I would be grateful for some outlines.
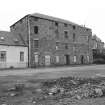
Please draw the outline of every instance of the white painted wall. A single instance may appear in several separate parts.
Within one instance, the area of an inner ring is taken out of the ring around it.
[[[0,51],[6,51],[6,62],[0,62],[0,68],[9,68],[13,66],[15,68],[26,68],[28,65],[28,48],[27,47],[19,46],[12,46],[0,45]],[[24,52],[24,62],[20,62],[20,53],[21,51]]]

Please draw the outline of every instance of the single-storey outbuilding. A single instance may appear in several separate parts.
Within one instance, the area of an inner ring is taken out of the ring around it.
[[[0,69],[5,68],[24,68],[28,67],[28,49],[27,47],[19,36],[13,35],[13,33],[4,31],[0,31]]]

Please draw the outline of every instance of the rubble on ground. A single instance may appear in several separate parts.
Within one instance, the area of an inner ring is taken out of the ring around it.
[[[62,78],[55,80],[49,80],[42,83],[43,84],[42,88],[43,87],[44,94],[46,94],[50,96],[57,96],[58,94],[64,97],[68,97],[70,98],[79,100],[84,99],[90,98],[103,97],[105,96],[105,84],[104,80],[96,78],[95,79],[93,78],[86,79],[82,78],[73,78],[69,77],[67,78]]]
[[[56,102],[53,104],[49,104],[52,105],[70,105],[70,103],[77,104],[76,102],[81,100],[86,99],[105,97],[105,78],[86,78],[68,77],[61,77],[63,78],[56,79],[44,80],[40,82],[40,87],[38,84],[38,87],[33,87],[34,85],[29,86],[25,86],[27,85],[23,83],[16,83],[7,89],[7,91],[5,91],[6,94],[0,98],[1,101],[4,105],[9,102],[3,102],[8,98],[14,99],[20,97],[25,97],[27,102],[32,103],[29,105],[35,105],[33,104],[39,105],[44,102],[44,103],[54,101],[52,102]],[[41,105],[47,105],[45,104],[44,104]],[[29,95],[31,96],[28,96]]]

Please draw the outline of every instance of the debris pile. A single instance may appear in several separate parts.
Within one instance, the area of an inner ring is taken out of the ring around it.
[[[67,78],[62,78],[54,80],[48,80],[42,83],[42,86],[43,94],[50,96],[57,97],[58,95],[58,98],[64,97],[68,97],[73,99],[77,99],[79,100],[84,98],[86,98],[84,99],[89,98],[104,97],[105,95],[105,84],[104,79],[100,78],[90,78],[84,79],[86,78],[81,78],[65,77]]]
[[[10,87],[8,90],[8,92],[11,97],[18,96],[18,95],[22,95],[24,87],[25,87],[24,84],[20,83],[15,84],[11,89]]]
[[[12,101],[16,99],[16,102],[20,102],[21,97],[22,98],[21,102],[21,104],[23,100],[24,102],[22,103],[29,103],[29,105],[64,105],[68,105],[73,104],[77,105],[79,100],[80,103],[80,101],[85,99],[89,100],[94,98],[94,99],[102,97],[105,97],[105,78],[92,78],[68,77],[64,77],[57,79],[43,80],[36,82],[37,86],[33,80],[33,83],[31,83],[35,85],[29,85],[29,83],[18,82],[14,84],[12,84],[12,86],[6,88],[6,91],[1,91],[5,93],[0,95],[0,105],[13,105],[11,104],[6,104],[8,103],[15,103],[15,101],[13,102]],[[18,98],[19,100],[20,101],[17,101]],[[8,100],[9,100],[9,101],[5,101]],[[20,103],[18,104],[20,105]],[[17,103],[16,105],[18,105]]]

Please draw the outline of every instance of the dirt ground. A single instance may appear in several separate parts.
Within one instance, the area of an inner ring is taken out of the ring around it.
[[[101,97],[77,99],[73,98],[73,99],[68,96],[64,97],[59,96],[59,94],[58,94],[55,96],[50,96],[44,93],[43,95],[43,92],[45,91],[42,91],[44,87],[42,87],[42,83],[46,81],[58,79],[62,77],[69,77],[82,78],[84,79],[89,78],[93,78],[101,76],[98,74],[100,74],[104,75],[105,71],[104,70],[104,65],[102,66],[93,67],[88,66],[90,67],[87,66],[80,69],[80,67],[74,68],[73,66],[72,70],[68,70],[72,68],[67,67],[67,69],[62,68],[54,71],[54,69],[53,67],[51,72],[48,71],[49,69],[43,72],[34,72],[34,73],[30,71],[30,74],[32,75],[27,75],[27,72],[26,75],[11,75],[7,75],[7,74],[12,71],[3,71],[4,73],[5,74],[1,73],[0,80],[0,105],[105,105],[105,97]],[[19,73],[21,72],[23,71],[19,71]],[[100,67],[100,71],[99,69]]]
[[[70,74],[74,72],[90,72],[94,74],[99,74],[100,72],[101,75],[105,75],[105,65],[77,65],[75,66],[70,66],[58,67],[54,67],[40,68],[36,68],[30,69],[32,68],[22,69],[5,69],[7,70],[3,69],[5,70],[0,70],[0,76],[16,75],[26,76],[27,75],[28,76],[33,75],[37,75],[37,73],[44,73],[49,72],[56,73],[56,71],[59,75],[60,72],[65,72],[66,70],[66,75],[68,76]]]
[[[19,76],[8,76],[6,77],[0,77],[0,105],[105,105],[105,97],[101,97],[100,99],[100,97],[85,99],[72,99],[68,97],[64,97],[59,99],[57,99],[58,95],[55,99],[55,95],[54,97],[52,96],[48,96],[44,94],[44,96],[43,95],[41,92],[40,88],[41,84],[42,83],[50,79],[37,79],[31,76],[30,78],[30,76],[26,77],[25,75],[25,77]],[[21,87],[19,91],[18,90],[14,92],[13,90],[15,85],[18,84],[23,87],[23,91]],[[19,94],[14,94],[13,96],[13,93],[17,93]],[[24,83],[25,87],[23,85]],[[42,97],[46,97],[44,98]],[[34,100],[35,98],[35,102]]]

